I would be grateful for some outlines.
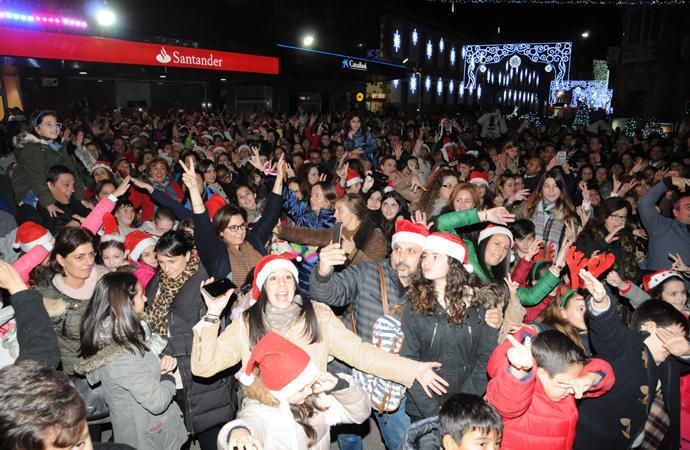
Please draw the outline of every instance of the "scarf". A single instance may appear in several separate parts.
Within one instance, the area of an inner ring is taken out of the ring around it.
[[[563,235],[564,225],[563,220],[555,210],[555,203],[544,199],[538,203],[538,204],[531,218],[535,225],[535,232],[536,236],[543,240],[545,247],[551,241],[555,248],[559,248],[561,243],[561,239]]]
[[[52,280],[53,286],[61,293],[75,300],[90,300],[92,296],[98,281],[103,273],[94,266],[89,276],[85,281],[84,285],[80,288],[73,288],[67,285],[63,275],[57,273]]]
[[[168,323],[168,315],[170,306],[173,302],[176,295],[188,280],[198,271],[199,265],[199,260],[193,256],[189,261],[183,272],[175,278],[170,278],[161,270],[159,284],[159,290],[153,300],[148,316],[150,325],[153,331],[163,336],[169,336]]]
[[[252,281],[247,279],[249,274],[254,269],[263,255],[256,250],[249,242],[245,241],[236,250],[234,246],[228,246],[227,249],[232,271],[231,273],[231,277],[234,284],[240,287],[244,286],[248,282]]]
[[[278,308],[274,306],[269,302],[266,304],[265,315],[265,322],[269,330],[277,333],[284,337],[297,321],[302,312],[302,300],[300,296],[296,295],[293,300],[287,308]]]

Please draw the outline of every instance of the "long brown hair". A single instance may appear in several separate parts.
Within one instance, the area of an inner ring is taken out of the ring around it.
[[[552,169],[544,174],[539,182],[538,186],[525,201],[523,204],[524,211],[526,212],[525,217],[530,218],[543,198],[543,186],[546,180],[550,178],[554,180],[557,186],[560,190],[560,195],[555,204],[555,211],[559,219],[564,223],[573,219],[577,220],[577,215],[572,201],[569,196],[566,183],[560,171],[556,169]]]
[[[580,290],[571,295],[563,302],[562,298],[563,294],[559,295],[553,300],[548,305],[536,318],[534,322],[539,322],[550,326],[564,334],[569,338],[580,348],[584,351],[584,347],[579,337],[580,331],[563,317],[560,311],[561,307],[565,308],[570,302],[575,300],[578,295],[586,298],[588,294],[586,291]]]
[[[459,176],[456,171],[449,169],[441,169],[432,174],[428,179],[426,189],[418,199],[415,204],[413,209],[422,211],[427,214],[431,213],[433,209],[434,203],[439,197],[439,193],[445,178],[451,176],[459,180]]]
[[[454,187],[445,206],[443,208],[441,213],[455,212],[454,201],[461,191],[466,191],[470,193],[472,197],[474,203],[473,208],[478,208],[480,204],[480,200],[479,195],[475,186],[471,183],[463,182],[465,183],[460,183]]]
[[[323,412],[327,409],[317,404],[317,395],[311,394],[306,398],[302,404],[298,405],[290,405],[291,411],[295,420],[303,429],[308,439],[308,448],[311,448],[316,442],[317,434],[313,426],[308,421],[319,412]]]
[[[453,326],[459,326],[464,322],[467,309],[472,306],[479,306],[484,298],[477,295],[479,288],[479,280],[476,275],[469,273],[458,260],[448,257],[449,269],[444,295],[446,303],[445,311],[448,317],[448,322]],[[420,315],[434,314],[438,301],[433,281],[425,278],[420,269],[413,278],[413,282],[408,289],[413,310]]]

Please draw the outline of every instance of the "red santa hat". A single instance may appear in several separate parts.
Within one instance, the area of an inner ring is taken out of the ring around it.
[[[661,270],[647,275],[643,277],[643,287],[646,292],[650,292],[649,291],[665,281],[670,278],[676,277],[683,281],[682,275],[678,272],[673,270]]]
[[[492,224],[488,226],[479,233],[478,241],[479,243],[488,238],[494,235],[499,234],[503,234],[509,237],[511,246],[513,245],[514,239],[512,233],[509,229],[505,227]]]
[[[445,161],[449,163],[454,161],[456,158],[456,144],[452,142],[446,142],[441,149],[441,151],[442,155]]]
[[[489,186],[489,180],[488,173],[484,172],[474,171],[471,171],[469,182],[472,184],[481,184],[487,186]]]
[[[227,204],[227,203],[223,197],[216,193],[214,193],[205,203],[206,208],[209,216],[211,220],[212,220],[219,209]]]
[[[20,249],[24,252],[27,252],[37,245],[41,245],[49,251],[52,251],[53,247],[51,243],[53,236],[46,228],[32,221],[28,221],[23,223],[17,228],[14,245],[12,246],[16,249]]]
[[[415,244],[423,247],[425,244],[426,237],[429,236],[429,231],[423,224],[417,224],[405,219],[401,219],[396,222],[395,228],[395,232],[392,237],[391,243],[392,247],[397,242],[405,242]]]
[[[106,161],[97,161],[93,166],[91,170],[91,174],[92,173],[97,169],[101,168],[106,170],[112,174],[113,172],[112,168],[110,163]]]
[[[358,172],[351,168],[348,168],[347,174],[346,187],[350,187],[355,184],[364,182],[361,176]]]
[[[126,235],[124,243],[125,247],[129,252],[129,256],[133,261],[137,261],[145,249],[156,244],[156,240],[148,234],[139,230],[135,230]]]
[[[120,230],[116,218],[110,213],[106,213],[103,218],[103,224],[101,236],[101,242],[113,241],[122,242],[124,243],[125,239]]]
[[[469,262],[469,254],[467,246],[461,238],[450,233],[440,232],[436,232],[430,234],[426,239],[423,247],[425,251],[429,251],[446,255],[462,263],[465,268],[468,272],[473,272],[473,266]]]
[[[252,286],[252,298],[254,301],[258,300],[263,286],[271,272],[281,268],[288,269],[293,275],[296,281],[298,278],[298,272],[296,267],[287,254],[272,254],[264,257],[258,262],[254,270],[254,276]]]
[[[389,181],[385,187],[384,188],[384,193],[394,192],[394,187],[392,182]]]

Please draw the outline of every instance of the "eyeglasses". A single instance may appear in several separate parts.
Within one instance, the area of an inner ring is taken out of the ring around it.
[[[40,127],[44,127],[50,129],[54,128],[59,129],[60,129],[64,126],[63,125],[62,123],[43,123],[37,126]]]
[[[240,230],[246,230],[248,227],[247,223],[242,223],[244,224],[234,225],[229,225],[225,228],[232,232],[236,232]]]
[[[621,222],[626,222],[627,220],[627,215],[610,214],[612,215],[608,216],[614,220]]]

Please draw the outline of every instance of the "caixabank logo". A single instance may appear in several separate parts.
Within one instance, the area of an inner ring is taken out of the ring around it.
[[[160,52],[155,57],[156,61],[162,64],[168,64],[172,62],[175,64],[193,66],[206,68],[209,67],[215,67],[217,68],[222,67],[223,59],[215,57],[211,52],[207,56],[187,55],[178,50],[174,50],[171,55],[166,51],[165,47],[161,47]]]
[[[347,58],[342,60],[342,68],[345,69],[364,71],[367,71],[367,66],[366,62],[362,62]]]

